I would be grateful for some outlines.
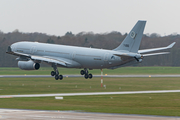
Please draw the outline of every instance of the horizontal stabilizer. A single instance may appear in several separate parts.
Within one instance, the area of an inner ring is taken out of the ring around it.
[[[113,54],[116,56],[121,57],[134,57],[138,55],[135,53],[126,53],[120,54],[121,53],[117,54]]]
[[[173,47],[174,46],[176,42],[173,42],[173,43],[166,47],[157,48],[149,49],[140,50],[137,52],[141,54],[142,53],[144,53],[152,52],[156,51],[168,49]]]
[[[156,55],[167,54],[169,54],[169,52],[160,52],[162,53],[157,53],[147,54],[143,54],[143,57]]]

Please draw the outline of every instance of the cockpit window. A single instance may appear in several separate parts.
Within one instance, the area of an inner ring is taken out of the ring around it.
[[[114,60],[115,60],[115,56],[111,56],[111,59]]]

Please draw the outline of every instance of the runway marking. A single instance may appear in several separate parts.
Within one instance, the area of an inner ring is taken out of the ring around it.
[[[76,96],[91,95],[113,95],[118,94],[116,95],[121,94],[141,94],[156,93],[169,93],[180,92],[180,90],[158,90],[154,91],[132,91],[116,92],[99,92],[83,93],[64,93],[48,94],[36,94],[20,95],[0,95],[0,98],[8,98],[23,97],[46,97],[61,96],[59,97],[68,96]]]

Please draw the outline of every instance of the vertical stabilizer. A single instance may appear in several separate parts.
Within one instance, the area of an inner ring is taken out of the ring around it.
[[[122,51],[120,50],[131,52],[136,53],[138,52],[141,41],[143,34],[143,32],[145,27],[146,21],[138,21],[131,31],[130,32],[119,46],[115,49],[113,50],[118,51]]]

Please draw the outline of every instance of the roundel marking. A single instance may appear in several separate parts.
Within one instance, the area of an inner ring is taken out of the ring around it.
[[[131,38],[135,38],[135,34],[136,35],[134,31],[133,30],[130,34]]]

